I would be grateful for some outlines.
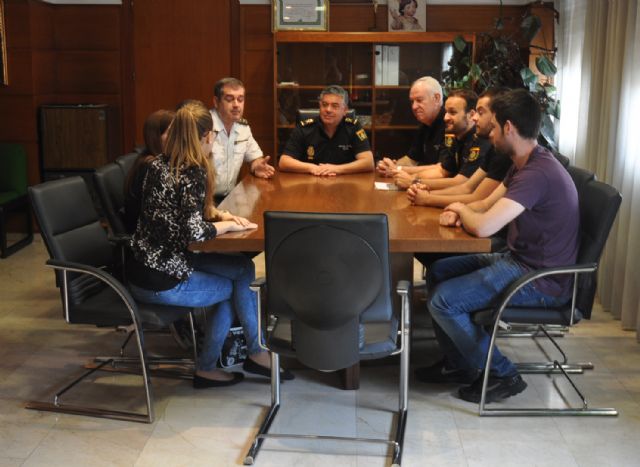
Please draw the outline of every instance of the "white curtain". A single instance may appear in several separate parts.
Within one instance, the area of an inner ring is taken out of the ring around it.
[[[560,13],[560,23],[558,27],[558,86],[562,109],[561,117],[558,123],[560,151],[572,159],[575,165],[594,171],[599,179],[611,184],[622,192],[623,200],[618,217],[602,259],[599,275],[599,298],[604,308],[620,319],[623,329],[635,329],[640,337],[640,153],[640,73],[640,11],[637,0],[557,0],[556,6]]]

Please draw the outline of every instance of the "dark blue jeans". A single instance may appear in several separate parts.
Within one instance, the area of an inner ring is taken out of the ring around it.
[[[490,336],[482,326],[474,325],[469,313],[494,306],[503,291],[513,282],[528,272],[525,267],[513,259],[510,253],[494,253],[450,257],[435,262],[430,269],[427,283],[429,290],[427,307],[433,319],[436,337],[450,367],[462,369],[484,369],[490,340]],[[570,297],[554,297],[545,294],[536,289],[534,283],[529,283],[514,295],[510,303],[514,305],[531,306],[558,306],[567,302]],[[491,372],[496,376],[508,376],[517,373],[516,367],[495,347],[491,363]]]
[[[236,314],[243,328],[247,344],[248,355],[252,355],[261,351],[258,342],[256,295],[248,288],[255,277],[255,268],[252,260],[241,254],[233,255],[211,253],[194,254],[194,271],[190,276],[171,289],[163,291],[150,291],[131,285],[131,293],[138,300],[149,303],[190,307],[207,307],[218,304],[217,309],[207,314],[204,344],[197,363],[197,369],[205,371],[214,369],[226,337]]]

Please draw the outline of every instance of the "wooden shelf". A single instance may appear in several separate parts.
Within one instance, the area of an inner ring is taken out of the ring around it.
[[[287,115],[290,121],[297,108],[316,104],[309,98],[313,91],[318,92],[327,85],[320,84],[328,80],[327,71],[334,67],[338,70],[329,76],[340,76],[339,80],[354,84],[341,84],[355,99],[349,106],[366,117],[367,125],[363,126],[369,135],[371,146],[375,156],[395,152],[399,155],[408,149],[418,124],[414,123],[408,98],[410,84],[386,84],[376,85],[376,73],[380,73],[380,56],[376,54],[378,45],[390,45],[399,47],[392,63],[400,81],[385,81],[408,83],[430,73],[439,80],[442,69],[442,56],[457,36],[461,36],[475,47],[475,35],[449,32],[321,32],[279,31],[273,34],[274,92],[274,101],[284,109],[274,108],[274,154],[278,154],[284,143],[278,139],[286,136],[286,131],[294,128],[293,124],[277,124],[280,114]],[[410,122],[407,124],[376,124],[375,121],[388,122]],[[367,85],[355,78],[367,76]]]
[[[474,42],[474,35],[469,33],[447,32],[332,32],[292,31],[281,31],[274,33],[274,38],[276,43],[367,43],[375,44],[402,43],[431,43],[451,42],[458,36],[462,36],[467,42]]]

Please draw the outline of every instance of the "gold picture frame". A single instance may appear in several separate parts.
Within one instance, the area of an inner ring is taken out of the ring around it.
[[[272,0],[272,31],[328,31],[329,27],[329,0]]]
[[[5,86],[9,84],[8,76],[7,63],[8,58],[7,56],[5,24],[4,19],[4,0],[0,0],[0,84],[5,85]]]

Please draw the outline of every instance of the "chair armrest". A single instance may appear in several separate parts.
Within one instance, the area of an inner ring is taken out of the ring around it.
[[[130,293],[121,282],[116,279],[109,273],[99,268],[92,266],[74,262],[54,259],[50,259],[45,262],[48,266],[58,270],[87,274],[105,283],[117,293],[130,311],[132,320],[136,321],[138,325],[142,322],[139,318],[137,305]]]
[[[406,295],[409,293],[410,287],[411,286],[409,281],[405,280],[401,280],[400,282],[399,280],[396,288],[396,292],[400,295]]]
[[[108,241],[113,244],[117,246],[128,246],[129,243],[131,239],[131,235],[127,234],[113,234],[108,236]]]
[[[260,277],[253,280],[249,287],[252,291],[256,292],[262,289],[266,284],[266,278],[264,277]]]
[[[493,309],[493,321],[500,319],[503,311],[507,306],[514,295],[523,287],[529,283],[540,278],[553,275],[577,274],[595,272],[599,264],[595,263],[584,263],[560,267],[539,269],[528,273],[521,277],[513,283],[502,293],[500,301],[497,303],[500,305]]]

